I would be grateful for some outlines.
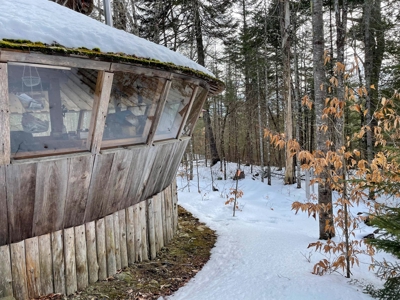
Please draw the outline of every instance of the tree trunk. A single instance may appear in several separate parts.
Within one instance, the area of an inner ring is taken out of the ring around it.
[[[216,145],[212,127],[211,119],[209,113],[209,104],[207,98],[205,105],[203,113],[204,125],[205,125],[206,135],[210,149],[211,159],[211,167],[221,160],[220,159]],[[197,49],[198,63],[203,66],[205,66],[205,56],[204,49],[202,32],[200,16],[199,11],[199,5],[198,1],[195,1],[195,12],[194,16],[195,18],[194,22],[196,43]]]
[[[326,94],[325,89],[326,82],[324,66],[324,40],[323,19],[322,0],[311,0],[312,8],[313,40],[313,63],[315,104],[316,126],[316,147],[317,151],[316,155],[321,158],[325,157],[328,149],[326,142],[328,138],[327,130],[322,127],[327,125],[327,121],[322,119],[323,111],[325,107],[325,98]],[[327,170],[325,170],[319,175],[322,181],[318,185],[318,202],[321,206],[325,206],[327,209],[321,209],[319,213],[319,239],[330,239],[335,233],[327,228],[333,228],[332,203],[332,193],[330,187],[327,182],[328,176]]]
[[[291,141],[293,138],[292,106],[291,78],[290,53],[290,38],[289,34],[290,26],[290,13],[289,0],[284,0],[283,7],[283,12],[281,24],[282,45],[281,46],[282,50],[283,64],[283,79],[284,83],[283,94],[283,98],[286,106],[285,125],[285,136],[287,141]],[[284,181],[285,184],[293,184],[294,182],[293,157],[288,143],[286,146],[285,174]]]

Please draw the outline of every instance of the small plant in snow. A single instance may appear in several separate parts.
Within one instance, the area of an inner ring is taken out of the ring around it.
[[[227,195],[227,199],[225,203],[225,205],[233,204],[234,206],[234,210],[240,210],[239,207],[239,203],[238,205],[237,199],[241,198],[243,195],[243,191],[239,189],[231,188],[230,191],[229,195]]]

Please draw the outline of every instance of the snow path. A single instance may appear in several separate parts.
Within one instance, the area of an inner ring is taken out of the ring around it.
[[[240,182],[239,188],[244,192],[243,198],[239,199],[240,211],[236,212],[236,217],[232,217],[232,206],[224,205],[225,195],[234,184],[233,180],[215,181],[214,185],[218,187],[219,192],[210,192],[209,169],[202,168],[200,173],[202,194],[198,194],[196,180],[192,181],[189,193],[188,189],[186,180],[178,177],[178,186],[180,190],[178,195],[179,203],[211,228],[217,231],[218,239],[209,261],[199,273],[185,286],[168,299],[174,300],[217,299],[291,299],[295,300],[310,299],[338,300],[343,299],[373,299],[362,292],[362,284],[372,283],[377,285],[381,284],[372,272],[367,271],[370,261],[367,256],[360,256],[360,266],[353,269],[354,276],[351,281],[338,273],[322,276],[311,275],[313,265],[323,256],[306,248],[308,244],[317,241],[318,223],[303,213],[296,215],[291,210],[291,203],[295,200],[303,200],[305,193],[303,189],[298,189],[294,186],[284,186],[277,178],[270,186],[248,177]],[[366,233],[373,232],[372,228],[364,226]],[[310,255],[311,263],[306,259]],[[360,231],[358,235],[366,235]]]

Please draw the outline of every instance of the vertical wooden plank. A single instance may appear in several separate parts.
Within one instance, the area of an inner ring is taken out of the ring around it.
[[[41,295],[47,295],[53,293],[53,276],[52,271],[53,269],[51,247],[51,238],[50,234],[46,234],[38,237],[39,245],[39,251],[40,271]]]
[[[64,244],[65,266],[65,274],[66,290],[66,294],[69,295],[77,291],[77,277],[76,270],[75,249],[75,245],[74,228],[72,227],[64,230]]]
[[[131,206],[126,209],[126,218],[127,238],[127,249],[128,263],[132,265],[135,261],[135,228],[134,213],[133,206]]]
[[[171,166],[173,165],[175,154],[178,150],[180,145],[180,142],[175,142],[173,145],[170,156],[168,160],[168,163],[165,169],[162,180],[162,183],[160,183],[160,190],[162,190],[166,188],[168,186],[171,179],[169,176],[177,177],[176,176],[176,174],[171,172]]]
[[[98,278],[99,272],[99,267],[97,257],[96,234],[96,230],[95,221],[90,222],[85,224],[86,238],[87,251],[88,269],[88,277],[89,283],[94,283],[98,281],[99,277]]]
[[[138,152],[134,153],[133,159],[128,178],[130,178],[130,182],[126,184],[125,190],[127,190],[126,193],[125,207],[131,206],[139,202],[142,194],[146,186],[147,181],[150,173],[152,164],[156,153],[155,151],[155,147],[151,146],[138,149]],[[141,172],[141,176],[137,176],[137,170],[144,170]]]
[[[96,155],[89,190],[88,198],[85,211],[85,216],[84,218],[85,222],[93,221],[105,216],[108,213],[102,208],[107,206],[108,198],[108,193],[104,191],[104,187],[108,185],[108,181],[110,180],[110,174],[114,158],[114,153],[108,153],[106,154],[102,154]]]
[[[146,209],[147,204],[146,201],[143,201],[139,203],[139,214],[140,218],[139,219],[141,238],[141,257],[143,261],[147,261],[149,258],[149,252],[147,229],[147,215],[146,217],[147,211],[147,207]]]
[[[7,63],[0,63],[0,165],[8,165],[10,162],[10,125],[9,118],[10,114],[9,105],[8,80],[8,76]]]
[[[127,241],[126,220],[126,215],[125,210],[121,210],[117,213],[119,213],[119,229],[120,237],[119,235],[120,243],[120,252],[121,264],[121,268],[127,267],[128,266],[128,262]]]
[[[8,232],[8,225],[7,206],[6,181],[6,167],[1,165],[0,166],[0,208],[1,206],[0,213],[0,246],[5,245],[9,243]]]
[[[87,287],[89,282],[88,276],[87,251],[86,240],[85,229],[85,225],[82,225],[75,227],[75,247],[76,267],[77,287],[78,291]]]
[[[63,232],[64,231],[60,230],[52,233],[51,234],[52,254],[53,268],[54,290],[55,293],[65,294],[65,268],[64,251]]]
[[[105,215],[113,213],[119,210],[120,204],[122,200],[130,169],[133,159],[133,151],[129,150],[120,150],[115,153],[113,163],[111,168],[110,177],[108,185],[104,187],[108,194],[108,200],[103,207],[102,215]]]
[[[67,158],[53,161],[44,161],[37,163],[36,182],[33,227],[32,235],[36,236],[60,230],[63,228],[65,202],[67,191],[68,173]]]
[[[29,298],[34,298],[39,297],[41,289],[40,276],[40,269],[39,252],[38,237],[33,237],[25,240],[25,252],[26,266],[27,282],[28,292]]]
[[[0,247],[0,298],[10,296],[14,295],[13,294],[12,277],[11,268],[10,249],[8,245],[5,245]]]
[[[116,269],[119,270],[121,269],[121,263],[120,244],[120,236],[119,217],[119,212],[115,212],[113,215],[114,234],[115,246],[115,253]]]
[[[106,244],[105,229],[104,218],[103,218],[96,221],[96,235],[97,255],[99,268],[98,277],[99,280],[105,280],[107,277],[107,271],[106,250]]]
[[[24,239],[32,237],[33,218],[35,198],[36,176],[36,163],[27,163],[25,164],[14,164],[8,165],[6,170],[7,190],[7,199],[8,219],[10,231],[9,230],[10,243],[18,242]]]
[[[98,153],[100,149],[106,118],[108,110],[108,106],[111,90],[113,78],[113,73],[103,71],[99,71],[97,78],[96,88],[94,96],[94,102],[88,139],[89,150],[94,154]]]
[[[154,195],[153,197],[148,199],[147,202],[147,224],[148,228],[149,246],[149,255],[151,260],[155,259],[156,255],[157,255],[157,251],[155,243],[155,238],[154,217],[154,212],[153,203]]]
[[[142,201],[146,199],[156,193],[162,190],[158,187],[156,185],[161,173],[162,173],[166,164],[167,159],[166,159],[169,153],[172,148],[173,144],[170,144],[156,144],[154,147],[156,148],[157,154],[152,163],[150,170],[151,170],[150,174],[146,183],[145,189],[140,199]]]
[[[106,249],[107,271],[107,273],[108,277],[116,274],[117,269],[116,268],[115,246],[115,241],[114,226],[113,215],[109,215],[104,218],[105,220],[105,229]]]
[[[119,210],[125,209],[130,206],[135,202],[134,198],[139,187],[138,183],[142,180],[142,176],[136,176],[138,170],[144,170],[144,164],[146,163],[146,159],[148,152],[148,150],[152,148],[148,146],[142,146],[144,147],[129,149],[128,151],[131,153],[132,157],[124,188],[123,190],[117,191],[115,193],[115,197],[118,197],[120,199],[119,204]]]
[[[135,250],[135,262],[141,262],[142,260],[142,237],[141,233],[140,214],[140,208],[139,203],[133,206],[134,227]]]
[[[11,261],[13,284],[14,295],[17,300],[24,299],[29,299],[27,284],[26,264],[25,257],[25,245],[24,240],[20,242],[16,243],[10,245],[11,249]]]
[[[64,228],[80,225],[84,223],[84,217],[88,196],[90,182],[92,174],[93,162],[94,158],[91,154],[86,156],[83,156],[68,158],[68,170],[67,191],[65,207],[64,224]]]

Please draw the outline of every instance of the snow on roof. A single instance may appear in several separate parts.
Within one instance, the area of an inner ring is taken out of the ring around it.
[[[8,39],[29,40],[33,42],[41,42],[47,44],[52,44],[55,42],[68,48],[75,48],[84,47],[89,49],[98,48],[103,52],[123,53],[141,58],[154,59],[166,63],[172,63],[178,66],[186,67],[214,76],[210,71],[179,53],[173,51],[161,45],[156,44],[119,29],[113,28],[91,18],[55,3],[47,0],[0,0],[0,39]]]

